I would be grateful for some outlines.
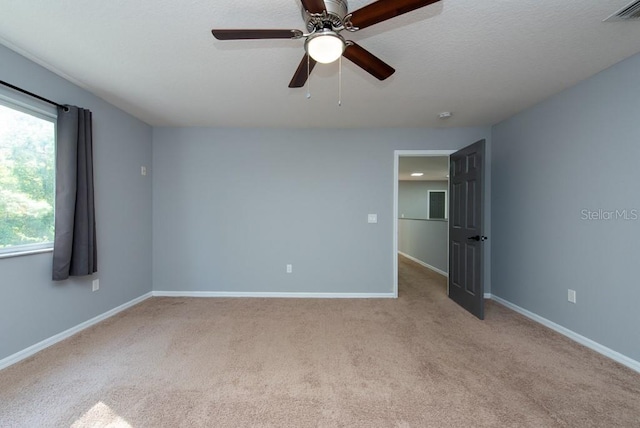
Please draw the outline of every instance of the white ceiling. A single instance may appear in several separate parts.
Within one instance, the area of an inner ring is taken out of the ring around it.
[[[318,65],[311,76],[311,99],[305,99],[306,90],[286,87],[303,55],[303,40],[216,41],[209,32],[213,28],[303,28],[299,0],[198,0],[180,1],[158,0],[0,0],[1,19],[0,42],[148,123],[157,126],[300,127],[440,127],[492,125],[640,51],[640,22],[601,22],[630,0],[447,0],[359,31],[349,37],[398,70],[387,80],[381,83],[348,61],[343,61],[342,106],[338,107],[338,64]],[[351,12],[372,1],[350,0]],[[439,111],[452,111],[454,116],[445,121],[437,119]]]
[[[432,156],[428,157],[416,156],[399,156],[398,179],[401,181],[448,181],[449,165],[449,156]],[[412,177],[410,173],[421,172],[425,175],[419,177]]]

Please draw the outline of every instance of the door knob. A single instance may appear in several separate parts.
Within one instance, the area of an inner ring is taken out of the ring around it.
[[[484,241],[488,239],[488,237],[484,236],[477,235],[469,237],[468,236],[468,240],[480,241]]]

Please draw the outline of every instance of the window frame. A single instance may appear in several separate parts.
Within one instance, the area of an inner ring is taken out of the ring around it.
[[[0,105],[38,118],[53,123],[54,141],[54,150],[53,152],[55,168],[56,145],[57,123],[57,107],[47,103],[10,89],[8,88],[0,87]],[[28,255],[44,253],[53,251],[53,241],[44,243],[28,244],[19,245],[6,248],[0,248],[0,259]],[[54,223],[55,221],[55,173],[53,186],[54,190]]]
[[[448,194],[447,190],[440,190],[428,189],[427,192],[427,219],[432,220],[448,220]],[[432,218],[430,213],[431,197],[431,193],[444,193],[444,218]]]

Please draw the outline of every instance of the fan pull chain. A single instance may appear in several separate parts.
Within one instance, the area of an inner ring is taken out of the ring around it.
[[[311,98],[310,87],[310,57],[307,53],[306,57],[307,59],[307,91],[306,98],[309,99]]]
[[[340,56],[339,61],[339,87],[338,102],[338,106],[340,106],[342,105],[341,101],[342,87],[342,56]]]

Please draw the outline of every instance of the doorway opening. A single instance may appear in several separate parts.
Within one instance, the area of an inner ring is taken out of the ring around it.
[[[449,245],[448,210],[435,209],[429,205],[431,194],[434,194],[432,204],[437,204],[448,189],[449,157],[455,150],[395,150],[394,155],[394,189],[393,254],[394,296],[398,297],[398,253],[434,271],[446,276],[448,269]],[[433,239],[421,241],[420,234],[432,234]],[[424,175],[417,177],[411,177],[411,173]],[[431,218],[430,214],[437,214],[439,218]],[[407,241],[408,236],[412,236],[412,242]],[[403,248],[399,248],[402,242]]]

